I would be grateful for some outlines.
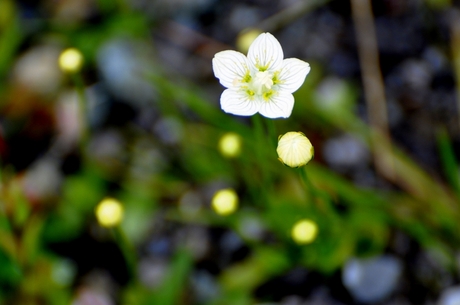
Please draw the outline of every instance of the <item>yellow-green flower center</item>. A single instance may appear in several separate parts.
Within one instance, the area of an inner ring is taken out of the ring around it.
[[[273,82],[273,76],[270,72],[266,71],[260,72],[260,71],[255,74],[255,76],[252,81],[251,86],[253,90],[257,95],[261,95],[269,91],[272,87],[274,83]]]

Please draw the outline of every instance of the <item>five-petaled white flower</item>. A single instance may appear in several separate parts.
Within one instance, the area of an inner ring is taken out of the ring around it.
[[[229,50],[218,52],[213,58],[212,62],[214,73],[222,85],[228,88],[222,93],[220,102],[222,108],[225,112],[243,116],[250,116],[258,112],[267,118],[286,118],[290,116],[294,103],[293,93],[301,86],[310,70],[309,64],[296,58],[283,59],[283,51],[277,39],[269,33],[261,33],[254,41],[249,48],[247,57],[239,52]]]

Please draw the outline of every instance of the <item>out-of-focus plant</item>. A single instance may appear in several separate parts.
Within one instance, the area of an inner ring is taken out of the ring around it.
[[[254,30],[249,38],[257,38],[247,57],[234,51],[225,51],[214,58],[214,72],[226,89],[221,99],[223,111],[244,115],[256,115],[249,121],[223,113],[195,84],[179,76],[171,78],[157,62],[149,75],[142,75],[154,89],[159,102],[150,106],[158,117],[171,119],[166,122],[181,131],[175,139],[162,130],[156,135],[137,126],[117,126],[129,141],[122,142],[123,154],[98,159],[91,143],[97,142],[88,130],[78,152],[82,163],[76,171],[63,177],[56,196],[41,201],[26,191],[23,173],[14,171],[8,164],[2,164],[0,198],[0,302],[19,304],[71,304],[86,292],[78,254],[91,261],[99,256],[89,248],[62,254],[55,248],[88,235],[100,244],[108,244],[121,253],[122,261],[107,272],[128,269],[125,282],[120,285],[112,297],[128,304],[188,304],[189,279],[201,258],[195,249],[196,241],[186,242],[183,230],[177,239],[173,228],[195,226],[234,232],[248,249],[247,255],[235,262],[219,261],[221,269],[216,273],[218,293],[205,304],[254,304],[254,290],[265,282],[298,266],[328,274],[335,272],[351,257],[365,257],[383,253],[394,230],[402,230],[427,249],[434,249],[446,255],[448,268],[453,268],[458,243],[459,193],[458,163],[448,135],[441,129],[438,135],[439,155],[449,187],[436,180],[394,145],[384,146],[380,152],[395,170],[389,182],[395,187],[385,190],[358,187],[317,160],[312,160],[315,138],[309,134],[343,132],[359,138],[369,150],[375,149],[371,142],[384,137],[367,125],[354,113],[358,89],[350,82],[336,78],[324,83],[320,64],[312,63],[312,71],[302,84],[311,66],[297,59],[283,60],[282,48],[272,35]],[[120,2],[98,1],[102,21],[89,27],[73,26],[53,29],[63,41],[62,45],[74,45],[80,52],[67,51],[61,55],[61,66],[65,72],[82,73],[71,88],[80,90],[80,97],[84,104],[89,85],[83,81],[88,68],[95,64],[98,50],[106,39],[120,36],[147,40],[150,24],[142,13],[129,10]],[[18,24],[19,19],[13,1],[0,1],[0,75],[6,74],[24,36]],[[163,221],[169,243],[159,247],[166,270],[157,282],[142,278],[144,251]],[[95,105],[82,104],[82,125],[90,129],[87,111]],[[288,121],[262,118],[257,112],[267,117],[289,117]],[[104,252],[103,263],[116,254]],[[284,133],[280,139],[276,150],[276,137]],[[85,58],[85,68],[80,61],[80,55]],[[302,133],[285,130],[302,130],[310,139]],[[110,150],[112,142],[103,148]],[[8,85],[1,83],[3,92]]]

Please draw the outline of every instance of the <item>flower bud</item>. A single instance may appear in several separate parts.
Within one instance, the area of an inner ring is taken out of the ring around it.
[[[65,50],[64,50],[59,57],[59,65],[62,71],[66,72],[67,73],[74,73],[79,72],[83,64],[83,56],[79,50],[74,48],[70,48]]]
[[[227,188],[229,189],[224,189],[217,191],[214,195],[212,199],[212,203],[211,204],[214,211],[218,214],[224,216],[229,215],[236,211],[238,204],[238,197],[236,193],[233,189]]]
[[[316,238],[318,231],[318,227],[316,223],[311,220],[307,219],[303,219],[294,224],[293,229],[292,227],[291,235],[294,241],[299,244],[307,244],[312,242]]]
[[[262,32],[258,29],[252,28],[253,29],[248,29],[244,30],[238,35],[236,43],[237,48],[242,52],[246,53],[253,42]]]
[[[311,143],[307,137],[303,133],[299,132],[289,132],[279,137],[277,150],[278,156],[280,161],[286,165],[292,167],[299,167],[307,164],[312,158],[314,154],[314,149]]]
[[[219,150],[223,156],[230,158],[236,157],[240,154],[241,150],[242,141],[241,136],[237,134],[232,132],[229,132],[225,134],[220,138],[218,145]]]
[[[96,217],[100,225],[106,227],[112,227],[118,225],[122,221],[123,215],[123,207],[121,203],[115,199],[111,198],[105,198],[97,206],[95,211]]]

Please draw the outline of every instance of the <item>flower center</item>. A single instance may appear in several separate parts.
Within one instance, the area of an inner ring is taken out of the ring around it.
[[[255,92],[257,95],[261,95],[266,92],[270,90],[273,85],[272,74],[267,71],[259,72],[261,71],[257,72],[252,82],[252,88]]]

